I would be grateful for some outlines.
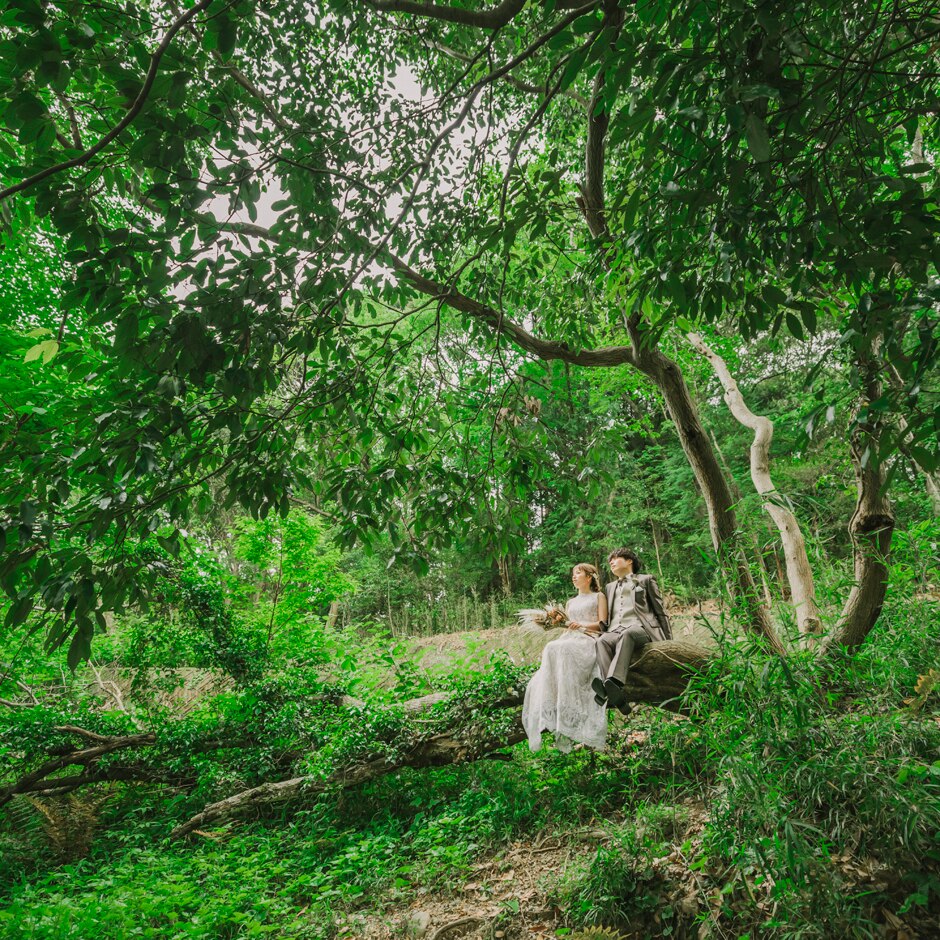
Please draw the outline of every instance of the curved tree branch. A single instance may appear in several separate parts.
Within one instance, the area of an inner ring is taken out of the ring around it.
[[[43,781],[43,789],[55,785],[55,778],[47,780],[50,773],[74,765],[87,765],[106,755],[118,750],[154,745],[156,738],[153,732],[110,738],[86,732],[82,735],[93,740],[101,739],[95,746],[62,754],[47,761],[12,785],[0,790],[0,806],[4,805],[18,793],[27,792],[39,789],[36,785]],[[61,730],[74,733],[74,729],[67,726]]]
[[[505,82],[518,90],[531,94],[544,95],[548,83],[540,85],[520,79],[510,74],[505,74],[503,78]],[[428,45],[449,57],[466,64],[473,61],[473,57],[458,51],[442,43],[429,40]],[[561,97],[566,97],[585,107],[589,106],[588,101],[581,95],[569,89],[561,93]]]
[[[100,152],[124,130],[129,126],[142,110],[150,94],[159,69],[160,61],[177,33],[197,15],[211,5],[214,0],[200,0],[195,6],[179,17],[172,23],[152,56],[144,83],[132,105],[118,123],[94,145],[72,159],[53,165],[0,192],[0,202],[26,189],[51,176],[75,167],[83,165]]]
[[[607,76],[607,68],[601,67],[595,78],[592,96],[587,109],[588,121],[585,150],[585,180],[582,190],[581,209],[589,229],[595,238],[600,238],[608,232],[604,210],[604,177],[606,137],[609,125],[609,108],[602,107]],[[615,4],[606,3],[604,24],[614,29],[611,45],[615,42],[623,22],[623,11]]]
[[[626,363],[635,364],[634,348],[628,346],[612,346],[591,350],[575,350],[563,342],[545,340],[535,336],[523,327],[506,318],[503,313],[466,295],[455,289],[441,284],[419,273],[402,260],[387,252],[381,256],[392,267],[415,289],[477,319],[509,337],[521,348],[546,360],[556,359],[579,365],[590,366],[612,366]]]
[[[423,3],[416,0],[366,0],[366,4],[376,11],[403,13],[430,18],[462,25],[487,29],[498,29],[508,24],[525,6],[526,0],[504,0],[495,7],[485,10],[466,9],[430,3]]]

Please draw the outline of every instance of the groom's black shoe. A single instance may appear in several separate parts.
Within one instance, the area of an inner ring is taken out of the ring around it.
[[[627,697],[621,684],[613,678],[608,678],[604,685],[608,707],[619,707],[627,704]]]
[[[591,681],[591,686],[595,692],[595,700],[598,705],[604,705],[607,700],[607,691],[604,681],[598,677],[596,677]]]

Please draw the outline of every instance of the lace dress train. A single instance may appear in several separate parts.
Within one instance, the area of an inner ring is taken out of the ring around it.
[[[540,667],[526,687],[522,718],[531,751],[541,750],[543,731],[552,731],[555,736],[555,747],[567,754],[576,742],[598,749],[604,749],[607,729],[606,708],[596,704],[590,682],[601,673],[596,660],[595,639],[580,632],[570,631],[548,643],[543,651]],[[568,619],[585,622],[597,621],[598,598],[596,594],[578,596],[568,601]]]

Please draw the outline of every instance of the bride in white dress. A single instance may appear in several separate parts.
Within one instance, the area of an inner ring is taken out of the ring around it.
[[[542,653],[541,666],[528,683],[525,694],[522,718],[531,751],[538,751],[542,745],[542,732],[554,732],[556,748],[567,754],[577,741],[596,749],[604,749],[607,728],[606,707],[596,704],[591,679],[600,675],[595,652],[596,638],[600,633],[600,622],[607,619],[607,600],[600,587],[597,569],[593,565],[582,563],[572,568],[572,581],[579,594],[567,601],[566,610],[569,621],[566,633],[546,645]]]

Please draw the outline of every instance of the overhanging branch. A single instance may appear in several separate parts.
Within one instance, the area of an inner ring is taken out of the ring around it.
[[[562,342],[546,340],[537,337],[515,322],[506,318],[503,313],[464,294],[454,288],[443,285],[417,272],[405,262],[387,251],[382,258],[412,286],[419,291],[471,316],[511,339],[521,348],[545,360],[561,360],[572,364],[597,367],[618,365],[627,363],[634,364],[635,357],[633,346],[612,346],[589,350],[577,350]]]
[[[531,94],[543,95],[546,91],[547,84],[540,85],[520,79],[510,74],[505,74],[503,78],[505,82],[518,90]],[[458,51],[442,43],[431,41],[428,45],[449,57],[466,64],[472,62],[473,57]],[[588,104],[587,98],[569,89],[559,94],[576,102],[586,108]]]
[[[601,106],[604,101],[607,69],[602,66],[597,72],[587,114],[588,120],[585,151],[585,178],[580,206],[591,234],[597,239],[608,233],[604,209],[604,171],[606,138],[609,126],[609,108]],[[623,21],[623,11],[615,4],[607,3],[605,11],[605,25],[612,26],[614,33],[611,42],[615,42]]]
[[[609,346],[596,349],[577,350],[563,342],[548,340],[537,337],[496,309],[419,273],[404,261],[386,250],[378,257],[401,275],[404,280],[421,293],[470,316],[511,339],[521,348],[545,360],[560,360],[572,364],[593,367],[607,367],[625,364],[636,365],[634,350],[632,346]],[[285,242],[282,236],[262,226],[251,223],[221,221],[205,214],[199,214],[194,217],[202,224],[213,226],[219,231],[259,238],[279,243]]]
[[[367,5],[376,11],[383,12],[404,13],[462,25],[486,29],[498,29],[506,25],[524,8],[526,0],[504,0],[495,7],[484,10],[465,9],[436,4],[417,2],[413,0],[366,0]]]

